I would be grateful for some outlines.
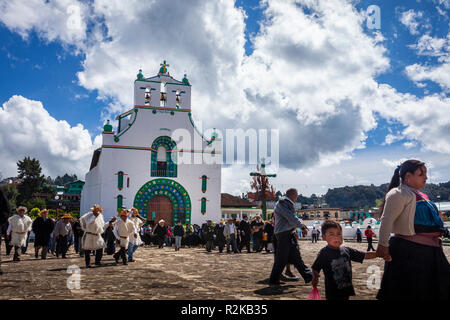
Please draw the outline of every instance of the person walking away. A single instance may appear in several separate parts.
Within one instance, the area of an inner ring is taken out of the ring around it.
[[[425,187],[427,179],[427,169],[425,163],[418,160],[411,159],[404,162],[395,169],[382,207],[377,256],[384,258],[386,262],[377,299],[384,300],[439,300],[450,301],[450,266],[442,246],[442,237],[447,235],[442,218],[435,203],[429,200],[428,196],[419,190]]]
[[[357,242],[360,243],[362,242],[362,233],[360,229],[358,227],[356,232]]]
[[[82,240],[82,245],[81,247],[84,253],[86,268],[91,268],[90,259],[91,254],[95,253],[95,265],[100,267],[104,249],[105,245],[105,242],[101,234],[106,230],[109,224],[104,223],[104,218],[102,213],[103,209],[100,205],[96,204],[91,208],[91,211],[83,215],[80,219],[80,223],[84,232]]]
[[[132,221],[128,219],[128,211],[124,209],[119,214],[119,218],[116,222],[114,228],[114,233],[116,237],[120,242],[120,250],[113,255],[116,263],[119,263],[119,258],[121,258],[123,265],[127,265],[126,250],[129,244],[129,240],[130,236],[137,238],[137,233],[136,225]]]
[[[312,235],[312,243],[317,243],[318,237],[318,233],[316,228],[314,226],[313,229],[311,233]]]
[[[11,240],[11,245],[14,246],[14,254],[13,261],[20,261],[20,255],[22,251],[21,249],[26,245],[26,240],[28,232],[32,229],[32,221],[30,217],[26,215],[27,209],[26,207],[21,206],[16,209],[17,213],[8,219],[9,224],[8,228],[7,233]]]
[[[274,212],[275,222],[276,220],[274,233],[276,237],[277,246],[275,253],[275,259],[269,281],[269,284],[274,285],[280,285],[280,277],[287,263],[292,263],[304,279],[305,283],[309,283],[312,279],[312,272],[304,263],[301,256],[297,240],[295,236],[296,228],[304,229],[307,230],[306,226],[297,218],[294,206],[294,202],[298,198],[298,193],[296,189],[292,188],[286,191],[286,197],[280,198],[275,207]]]
[[[41,259],[46,259],[49,247],[50,241],[50,236],[53,231],[55,227],[55,223],[48,217],[48,209],[44,209],[40,211],[40,217],[36,218],[32,225],[32,230],[35,235],[34,245],[35,251],[35,258],[38,259],[39,253],[39,249],[41,249]]]
[[[312,288],[317,288],[320,271],[323,270],[325,277],[325,291],[327,300],[349,300],[349,297],[355,295],[355,291],[352,282],[352,270],[351,261],[362,263],[367,259],[376,259],[376,252],[363,252],[349,247],[343,246],[342,226],[334,221],[326,220],[322,225],[322,237],[327,242],[327,246],[321,249],[317,257],[312,266],[313,273]]]
[[[373,246],[373,237],[376,237],[376,235],[373,231],[370,225],[366,227],[365,234],[368,243],[368,247],[367,251],[376,251]]]
[[[179,250],[181,246],[181,241],[185,233],[184,229],[181,223],[181,221],[177,221],[177,225],[174,228],[175,246],[175,251],[179,251]]]
[[[72,226],[70,222],[72,216],[66,213],[56,224],[53,232],[54,234],[54,238],[56,242],[56,257],[58,258],[60,254],[63,259],[66,259],[66,256],[69,245],[69,239],[72,235]]]

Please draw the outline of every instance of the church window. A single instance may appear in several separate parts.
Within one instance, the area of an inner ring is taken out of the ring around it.
[[[117,198],[117,211],[119,212],[123,206],[123,197],[122,195],[118,195]]]
[[[127,181],[127,188],[129,188],[130,184],[130,179],[128,176]]]
[[[163,136],[156,138],[152,145],[151,164],[151,177],[177,177],[176,152],[172,151],[176,148],[176,144],[170,137],[166,136]]]
[[[207,202],[206,198],[203,197],[201,200],[201,213],[204,215],[206,212],[206,200]]]
[[[207,188],[207,179],[208,179],[206,175],[203,175],[201,179],[202,179],[202,192],[205,193]]]
[[[118,189],[121,190],[123,189],[123,179],[124,173],[121,171],[120,170],[117,174],[118,178]]]

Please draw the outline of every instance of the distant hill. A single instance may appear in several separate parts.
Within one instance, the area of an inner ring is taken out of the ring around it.
[[[323,196],[323,200],[331,207],[369,208],[377,206],[377,200],[383,199],[389,184],[383,184],[379,186],[372,185],[368,186],[361,185],[355,186],[348,186],[330,189],[328,189],[327,193]],[[440,201],[450,201],[450,181],[445,183],[435,184],[427,184],[425,188],[421,191],[428,195],[433,202],[438,202],[438,195],[440,195]]]

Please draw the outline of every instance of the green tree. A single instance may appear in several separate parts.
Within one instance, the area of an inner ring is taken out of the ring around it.
[[[42,209],[46,208],[46,204],[44,199],[38,198],[33,198],[30,200],[28,200],[21,202],[21,206],[22,205],[28,208],[37,208],[41,210]]]
[[[19,185],[18,189],[19,193],[18,200],[20,202],[31,199],[33,193],[38,192],[42,185],[45,180],[44,176],[41,174],[42,170],[39,160],[34,158],[26,157],[21,161],[17,161],[18,171],[18,178],[22,179],[22,183]]]
[[[1,187],[1,188],[9,202],[11,209],[13,209],[17,207],[17,198],[19,194],[18,190],[17,190],[16,186],[12,185],[5,185]]]
[[[34,220],[40,216],[40,209],[38,208],[34,208],[30,210],[28,216],[29,214],[29,217],[33,220]]]

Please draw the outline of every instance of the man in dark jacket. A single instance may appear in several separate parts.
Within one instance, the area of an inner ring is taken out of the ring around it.
[[[40,217],[36,218],[32,225],[32,231],[34,232],[35,236],[34,246],[35,250],[35,258],[38,259],[39,249],[41,249],[41,259],[46,259],[47,254],[50,240],[50,236],[54,229],[55,225],[52,219],[48,218],[48,209],[44,209],[40,211]]]
[[[166,227],[165,222],[162,218],[154,229],[154,234],[159,248],[162,248],[163,246],[165,237],[167,233],[167,225]]]
[[[9,215],[10,211],[10,207],[9,202],[2,190],[0,188],[0,267],[1,265],[1,240],[3,229],[3,225],[7,222]],[[0,276],[2,273],[1,268],[0,270]],[[5,240],[6,238],[6,232],[5,234]]]
[[[107,255],[113,255],[116,251],[116,247],[115,242],[116,244],[116,238],[113,232],[115,220],[116,220],[116,217],[113,217],[109,222],[108,226],[103,234],[103,238],[104,238],[106,244],[106,248],[105,250]]]
[[[304,279],[306,284],[312,280],[312,273],[310,269],[306,267],[301,257],[297,240],[295,236],[296,228],[300,228],[303,230],[307,230],[306,226],[296,217],[294,203],[298,196],[298,191],[292,188],[286,191],[286,197],[279,200],[276,205],[274,211],[275,227],[274,231],[276,240],[276,244],[275,259],[269,281],[270,285],[280,285],[280,277],[287,263],[293,264]]]
[[[248,221],[248,216],[244,215],[242,220],[239,225],[240,237],[239,251],[241,252],[243,247],[246,246],[248,254],[249,253],[251,253],[250,244],[250,237],[251,231],[250,225]]]
[[[226,241],[224,234],[224,230],[225,226],[224,221],[225,220],[221,219],[219,224],[216,225],[214,230],[216,237],[216,241],[218,245],[219,253],[222,253],[223,249],[225,245]]]
[[[214,227],[211,220],[207,220],[207,223],[203,225],[202,232],[204,234],[204,238],[206,242],[206,248],[207,252],[211,252],[214,247],[214,235],[215,237]]]
[[[266,223],[264,227],[263,232],[266,233],[267,237],[267,241],[265,243],[265,248],[266,252],[270,252],[270,250],[268,248],[268,244],[271,243],[272,243],[273,238],[274,228],[271,222],[270,221]]]
[[[77,221],[74,222],[72,228],[74,239],[74,248],[76,253],[80,255],[80,257],[83,257],[84,255],[81,244],[83,235],[84,235],[84,232],[80,223],[78,219]]]
[[[177,221],[177,225],[174,228],[173,235],[174,233],[175,241],[175,251],[179,251],[179,250],[181,246],[181,241],[185,233],[183,226],[181,225],[181,221]]]

